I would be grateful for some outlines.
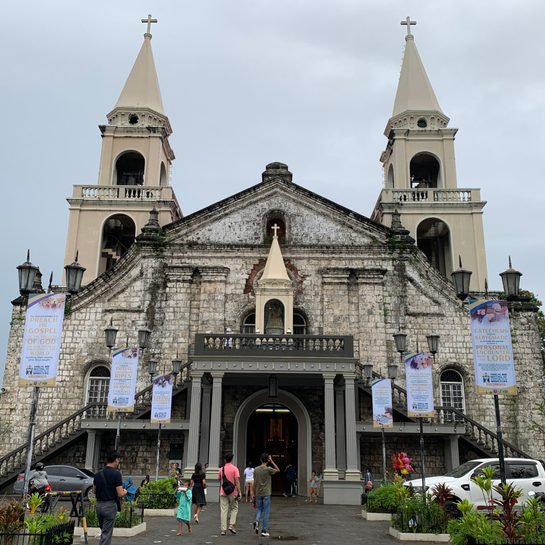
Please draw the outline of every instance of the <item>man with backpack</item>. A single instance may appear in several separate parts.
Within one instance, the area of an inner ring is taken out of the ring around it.
[[[220,509],[221,535],[225,535],[227,530],[227,519],[229,513],[229,524],[228,529],[232,534],[236,534],[236,522],[238,510],[238,502],[241,496],[240,481],[240,473],[238,468],[232,464],[233,454],[228,452],[224,457],[225,464],[220,469],[218,476],[220,484]]]

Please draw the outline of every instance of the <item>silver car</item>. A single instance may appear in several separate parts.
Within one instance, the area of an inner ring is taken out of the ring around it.
[[[94,476],[93,472],[83,468],[65,465],[50,465],[44,467],[47,474],[49,483],[53,492],[59,491],[68,492],[83,492],[85,498],[92,489]],[[24,481],[24,472],[18,475],[13,489],[15,494],[22,494]]]

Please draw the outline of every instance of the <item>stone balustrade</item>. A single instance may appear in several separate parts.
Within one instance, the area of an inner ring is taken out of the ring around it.
[[[254,358],[259,357],[295,358],[300,357],[325,358],[353,358],[353,336],[317,335],[294,335],[288,334],[284,335],[238,334],[197,334],[195,341],[195,356],[220,356],[224,358],[230,357],[239,359],[246,357]]]
[[[414,189],[384,189],[381,198],[382,202],[419,203],[431,204],[436,203],[459,203],[480,202],[480,190],[476,189],[457,188],[453,189],[423,188],[416,188]]]
[[[167,186],[130,186],[126,185],[114,186],[90,185],[78,185],[74,187],[72,198],[88,200],[140,200],[144,201],[171,200],[174,198],[172,188]]]

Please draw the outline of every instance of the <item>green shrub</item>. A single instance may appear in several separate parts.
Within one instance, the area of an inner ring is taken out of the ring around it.
[[[445,533],[447,529],[443,510],[437,502],[433,501],[431,497],[427,494],[425,500],[423,494],[416,494],[404,501],[394,518],[393,523],[394,528],[402,532],[429,533]]]
[[[466,545],[469,543],[478,543],[481,545],[500,545],[505,542],[501,523],[496,520],[491,520],[489,516],[483,513],[476,511],[464,512],[462,518],[450,520],[448,524],[448,531],[451,536],[450,541],[451,545]]]
[[[117,513],[114,525],[114,528],[129,528],[137,525],[141,523],[139,508],[130,501],[123,501],[122,504],[121,511]],[[86,511],[86,521],[88,527],[99,527],[98,516],[96,512],[96,500],[90,503],[89,507]]]
[[[371,491],[367,494],[366,511],[373,513],[394,513],[398,510],[399,502],[397,492],[393,484],[387,484]]]
[[[8,534],[6,535],[14,534],[20,531],[23,525],[21,521],[24,513],[24,509],[20,501],[14,500],[0,505],[0,534]]]
[[[143,486],[141,488],[137,501],[139,505],[143,504],[146,509],[167,509],[176,507],[177,504],[175,495],[176,483],[176,478],[166,478],[155,481],[151,481]]]

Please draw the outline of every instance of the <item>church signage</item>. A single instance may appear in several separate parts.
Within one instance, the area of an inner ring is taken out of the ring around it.
[[[37,294],[29,298],[26,314],[19,374],[19,385],[26,386],[50,387],[55,386],[61,345],[66,293],[50,293],[48,294]]]
[[[502,393],[514,395],[517,391],[509,317],[507,302],[495,300],[478,300],[469,307],[471,321],[472,343],[474,360],[476,393],[481,394],[497,394]]]
[[[428,353],[412,354],[405,358],[406,381],[407,391],[407,404],[408,416],[415,417],[432,417],[435,415],[433,394],[433,385],[432,368],[433,356]]]
[[[134,407],[139,355],[137,347],[128,347],[130,348],[116,350],[113,355],[112,360],[111,376],[108,395],[108,405],[107,410],[110,412],[134,412]]]
[[[174,375],[170,373],[155,378],[153,382],[152,397],[151,423],[166,424],[170,422],[171,416],[172,395]]]
[[[373,418],[373,428],[393,428],[392,388],[391,381],[390,379],[380,379],[373,383],[372,388]]]

